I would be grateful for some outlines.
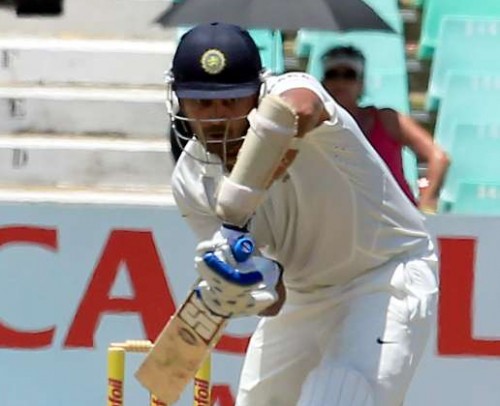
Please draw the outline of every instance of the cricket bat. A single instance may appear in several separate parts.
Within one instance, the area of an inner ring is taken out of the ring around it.
[[[187,385],[194,377],[205,359],[217,343],[228,321],[228,318],[213,314],[196,295],[195,291],[191,291],[186,300],[171,318],[158,337],[153,346],[134,375],[142,385],[161,400],[169,405],[174,404],[179,398]]]
[[[156,340],[152,348],[135,374],[139,382],[153,394],[163,401],[170,405],[178,400],[187,384],[193,379],[206,357],[217,343],[223,332],[229,318],[212,313],[198,297],[195,291],[191,291],[183,305],[179,308],[166,325]],[[244,262],[250,257],[254,250],[254,243],[250,238],[244,237],[236,241],[231,247],[236,262]]]

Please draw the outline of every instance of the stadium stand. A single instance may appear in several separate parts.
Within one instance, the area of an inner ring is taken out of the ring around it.
[[[281,31],[277,30],[255,29],[249,30],[250,34],[258,46],[262,60],[263,65],[274,73],[279,74],[285,72],[285,65],[283,47],[283,37]]]
[[[99,175],[99,181],[86,169],[93,162],[110,160],[92,156],[87,150],[93,137],[99,136],[107,158],[112,139],[125,139],[120,151],[111,150],[119,162],[146,162],[150,153],[158,157],[157,167],[171,165],[160,158],[169,147],[163,144],[165,123],[162,78],[153,74],[157,65],[168,64],[178,31],[166,31],[149,23],[165,7],[161,1],[148,1],[133,11],[113,5],[98,13],[91,5],[102,4],[96,0],[68,3],[63,17],[50,25],[56,35],[42,45],[24,42],[16,45],[5,35],[0,44],[3,57],[0,92],[0,131],[5,140],[0,153],[17,148],[20,158],[26,151],[30,159],[20,167],[3,169],[2,174],[27,185],[40,182],[42,160],[51,161],[57,152],[50,142],[40,144],[39,138],[46,136],[59,142],[75,165],[82,169],[67,171],[67,178],[51,172],[42,180],[58,186],[78,177],[76,184],[91,187],[103,184],[119,188],[126,187],[127,179],[119,179],[111,166]],[[367,57],[365,104],[391,107],[418,118],[432,132],[435,124],[435,139],[451,154],[452,162],[439,202],[443,212],[457,213],[500,214],[500,172],[495,155],[499,145],[500,65],[499,48],[500,0],[366,0],[400,35],[371,32],[329,33],[301,29],[291,47],[291,33],[261,29],[250,30],[259,47],[265,66],[277,74],[292,69],[291,54],[297,59],[310,57],[310,64],[302,67],[319,78],[319,59],[328,47],[349,43],[359,48]],[[405,174],[415,191],[418,175],[416,156],[406,148],[403,157]],[[132,108],[148,108],[148,114],[154,113],[154,120],[148,120],[155,128],[137,128],[129,124],[136,113],[127,113]],[[168,173],[160,179],[153,178],[137,166],[129,170],[137,174],[134,187],[142,184],[163,189]],[[13,38],[24,29],[28,32],[28,20],[22,25],[3,14],[0,30]],[[95,114],[98,120],[67,114],[53,126],[49,119],[53,112],[66,109]],[[93,11],[103,24],[85,25],[79,23],[83,8]],[[100,55],[113,46],[113,54],[127,70],[116,69]],[[402,7],[422,9],[415,14],[416,20],[409,24],[401,12]],[[123,129],[113,124],[114,110],[123,112]],[[151,41],[147,53],[137,51],[138,40]],[[141,14],[148,25],[135,23],[128,18],[132,14]],[[413,60],[408,41],[412,35],[418,50]],[[141,106],[127,102],[138,94],[144,95]],[[70,60],[77,60],[78,69],[66,69]],[[22,91],[24,96],[13,99],[11,94]],[[36,69],[30,61],[36,57],[39,62]],[[23,171],[26,178],[15,177]],[[88,128],[87,123],[94,123],[96,127]],[[170,46],[163,45],[166,37]],[[137,57],[140,63],[130,62]],[[6,163],[11,155],[4,155]],[[58,70],[51,68],[57,62]],[[420,163],[421,173],[426,170]]]
[[[496,19],[487,18],[455,17],[445,17],[442,22],[438,40],[439,47],[435,51],[432,63],[426,106],[427,110],[436,110],[440,99],[443,95],[447,74],[452,70],[468,73],[481,72],[487,73],[500,71],[500,53],[491,51],[500,49],[500,17]]]
[[[437,119],[435,133],[435,139],[445,150],[450,151],[454,140],[453,131],[457,118],[462,118],[470,123],[478,124],[492,122],[500,122],[500,117],[498,108],[500,105],[500,74],[462,73],[453,71],[448,74],[444,89],[444,93],[437,115]]]
[[[500,122],[491,124],[468,124],[463,123],[455,124],[453,131],[453,138],[450,153],[453,159],[442,189],[440,200],[441,211],[457,211],[456,206],[461,207],[461,199],[471,200],[472,186],[460,186],[465,182],[475,182],[479,184],[500,181],[500,159],[498,159],[498,151],[500,151]],[[482,206],[476,207],[479,211]]]
[[[482,215],[496,216],[500,215],[500,182],[493,183],[464,181],[459,184],[457,196],[457,200],[451,212],[455,214]]]
[[[465,0],[429,0],[425,6],[423,16],[419,49],[418,56],[423,59],[431,59],[435,49],[438,44],[438,38],[440,27],[444,17],[448,16],[489,17],[500,17],[500,1],[496,0],[477,0],[473,1]]]
[[[422,23],[417,58],[427,59],[431,67],[425,103],[425,109],[436,117],[435,130],[435,140],[451,155],[451,164],[440,195],[439,211],[443,213],[480,214],[500,214],[500,166],[498,157],[500,118],[497,111],[500,104],[500,58],[497,51],[500,47],[500,3],[496,0],[463,1],[447,0],[426,0],[423,5]]]
[[[439,206],[441,212],[454,212],[474,209],[477,214],[491,213],[495,202],[488,193],[476,206],[471,202],[482,195],[477,191],[480,186],[470,186],[470,182],[483,183],[500,182],[500,166],[498,157],[499,145],[498,127],[500,126],[500,118],[498,114],[498,107],[500,103],[500,77],[497,72],[489,74],[475,73],[460,73],[451,71],[447,76],[443,94],[443,98],[438,110],[435,138],[452,156],[452,163],[440,199]],[[461,187],[460,184],[465,182],[468,186]],[[498,206],[500,201],[495,201]]]

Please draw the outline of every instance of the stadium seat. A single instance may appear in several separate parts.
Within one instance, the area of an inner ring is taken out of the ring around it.
[[[500,182],[484,182],[464,181],[459,184],[456,203],[452,207],[451,213],[460,214],[487,215],[494,216],[500,215]]]
[[[305,58],[309,57],[310,52],[314,45],[320,43],[322,36],[329,36],[336,35],[336,33],[328,31],[319,31],[306,29],[302,29],[297,32],[295,43],[294,53],[297,57],[301,58]]]
[[[500,0],[434,0],[428,2],[424,8],[421,31],[420,41],[418,55],[422,59],[428,59],[432,58],[435,49],[438,44],[437,40],[441,23],[445,16],[460,16],[477,17],[481,16],[486,17],[496,17],[500,18]]]
[[[374,32],[355,32],[347,33],[323,32],[321,38],[314,42],[311,48],[307,71],[321,81],[323,75],[321,57],[331,48],[341,45],[352,45],[361,50],[366,57],[365,94],[361,104],[373,104],[379,107],[390,107],[405,113],[409,112],[408,89],[408,81],[403,38],[397,34]]]
[[[251,29],[249,32],[259,49],[263,65],[274,73],[277,74],[283,73],[285,69],[284,59],[283,40],[281,32],[279,30],[257,29]]]
[[[486,75],[477,73],[472,74],[450,71],[446,76],[444,91],[444,96],[440,102],[434,134],[436,142],[440,144],[446,151],[450,152],[452,147],[454,126],[458,117],[463,122],[467,122],[472,124],[491,123],[500,122],[500,73],[490,74]]]
[[[261,57],[263,66],[276,74],[284,73],[285,68],[283,42],[282,34],[280,30],[258,29],[249,29],[248,31],[259,48],[259,52]],[[190,27],[179,27],[177,30],[177,38],[179,39],[184,33],[190,29]]]
[[[380,108],[391,108],[403,113],[408,114],[410,110],[408,91],[408,81],[407,74],[403,73],[368,72],[367,72],[365,79],[365,88],[363,97],[361,101],[361,106],[374,105]]]
[[[426,109],[430,111],[437,109],[439,101],[443,94],[446,73],[452,70],[457,70],[463,73],[472,72],[500,72],[500,19],[454,17],[445,17],[442,22],[438,41],[439,45],[434,54],[429,82],[426,105]]]
[[[452,146],[450,152],[451,160],[451,164],[441,191],[440,200],[440,205],[445,212],[447,207],[453,207],[460,199],[458,190],[460,183],[465,181],[486,182],[500,182],[500,161],[499,157],[500,147],[500,120],[497,124],[456,124],[454,128]]]

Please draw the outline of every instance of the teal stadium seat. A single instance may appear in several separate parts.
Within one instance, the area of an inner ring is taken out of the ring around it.
[[[443,94],[446,75],[450,70],[457,70],[463,73],[470,72],[500,72],[500,18],[496,19],[453,17],[445,17],[442,22],[438,41],[439,45],[435,52],[433,57],[426,104],[426,109],[430,111],[436,110]]]
[[[440,206],[443,211],[447,211],[451,208],[460,200],[459,191],[459,185],[463,182],[496,182],[500,183],[500,122],[491,124],[467,124],[459,123],[454,126],[453,136],[453,140],[450,152],[451,160],[451,164],[441,191],[440,198]]]
[[[259,49],[263,65],[268,69],[275,74],[280,74],[284,72],[285,68],[284,54],[282,33],[278,30],[258,29],[250,29],[249,32]]]
[[[329,31],[319,31],[306,29],[302,29],[297,32],[295,43],[294,53],[297,57],[302,58],[308,58],[312,49],[316,43],[317,44],[321,42],[321,38],[326,35],[329,36],[334,35],[334,33]]]
[[[403,113],[408,114],[410,109],[408,92],[408,83],[407,74],[403,73],[381,72],[367,72],[365,80],[365,89],[361,104],[365,106],[374,105],[380,108],[391,108]]]
[[[431,0],[425,5],[423,14],[418,56],[422,59],[431,59],[435,49],[438,45],[438,35],[443,18],[447,16],[488,17],[495,17],[500,18],[500,0]]]
[[[362,102],[364,104],[373,104],[379,107],[389,107],[405,113],[409,112],[408,82],[403,37],[397,34],[374,32],[355,32],[345,33],[323,32],[320,39],[314,43],[310,51],[309,60],[306,71],[322,81],[323,73],[321,57],[331,48],[341,45],[352,45],[361,50],[366,57],[365,92]]]
[[[263,66],[275,74],[279,74],[283,73],[285,69],[285,65],[282,33],[278,30],[260,29],[248,29],[259,50]],[[190,29],[190,27],[179,27],[177,30],[177,38],[179,39],[184,33]]]
[[[465,181],[460,183],[458,190],[457,201],[453,207],[452,213],[459,214],[481,215],[490,216],[496,216],[500,215],[500,182],[479,182]]]
[[[464,122],[474,124],[493,123],[500,122],[500,72],[488,75],[476,73],[463,73],[452,71],[446,75],[445,85],[443,95],[438,112],[434,135],[436,142],[440,144],[446,151],[451,152],[453,140],[453,133],[457,118]]]

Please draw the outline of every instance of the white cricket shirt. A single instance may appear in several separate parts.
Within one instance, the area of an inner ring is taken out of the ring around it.
[[[321,98],[331,118],[306,136],[302,142],[300,152],[283,179],[276,181],[270,188],[266,199],[257,210],[251,222],[251,231],[264,253],[279,261],[285,268],[284,278],[288,288],[309,289],[316,286],[327,286],[348,281],[378,266],[399,255],[427,247],[429,239],[422,215],[405,196],[383,161],[373,149],[351,116],[330,97],[319,82],[305,73],[291,73],[268,79],[267,92],[277,94],[293,88],[309,88]],[[223,174],[222,165],[206,165],[192,157],[205,158],[206,154],[199,143],[190,142],[176,165],[172,181],[174,196],[181,212],[201,240],[210,238],[221,224],[214,211],[214,192]]]

